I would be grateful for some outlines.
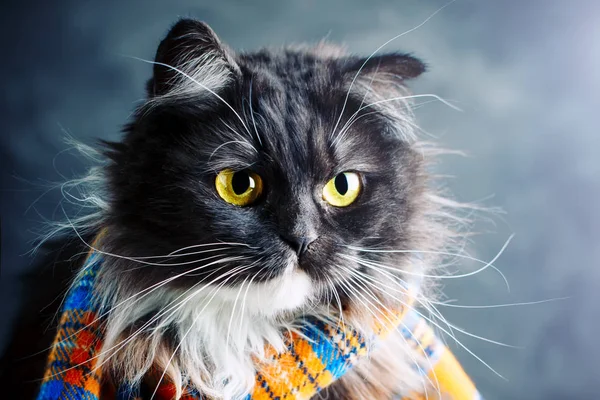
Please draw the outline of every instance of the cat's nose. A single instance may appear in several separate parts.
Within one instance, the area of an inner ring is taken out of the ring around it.
[[[282,239],[295,251],[298,257],[302,256],[306,251],[308,247],[317,237],[296,237],[285,235],[281,235]]]

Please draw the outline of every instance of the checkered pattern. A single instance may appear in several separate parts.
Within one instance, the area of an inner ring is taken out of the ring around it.
[[[94,357],[101,346],[102,333],[96,310],[93,305],[92,291],[94,279],[101,264],[101,257],[97,254],[91,254],[88,259],[84,268],[72,287],[64,303],[58,331],[51,351],[47,368],[38,398],[38,400],[68,399],[99,400],[101,374],[101,370],[96,368],[96,361]]]
[[[257,363],[256,384],[253,392],[242,400],[297,400],[308,399],[345,374],[357,361],[368,353],[367,340],[351,327],[344,325],[330,325],[318,320],[302,320],[301,334],[292,333],[287,338],[287,352],[279,353],[270,348],[266,349],[268,357],[272,362]],[[93,291],[96,274],[102,263],[102,255],[91,252],[82,271],[72,287],[65,301],[58,331],[49,359],[47,370],[37,400],[100,400],[101,367],[96,364],[96,357],[102,345],[103,331],[98,317],[99,311],[93,297]],[[438,388],[444,399],[461,400],[477,400],[481,399],[476,389],[455,358],[416,311],[405,312],[401,311],[385,318],[395,322],[415,352],[426,353],[430,361],[418,368]],[[115,393],[102,392],[102,400],[143,400],[144,388],[123,383]],[[165,381],[158,389],[154,400],[170,400],[174,398],[176,388],[170,383]],[[199,400],[203,397],[192,389],[185,389],[183,400]],[[415,393],[410,399],[436,398],[437,391],[426,395]],[[378,333],[382,337],[390,332],[380,326]]]

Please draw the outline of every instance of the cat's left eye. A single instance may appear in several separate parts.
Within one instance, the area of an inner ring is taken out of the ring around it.
[[[225,169],[216,176],[215,184],[217,192],[222,199],[231,204],[238,206],[248,206],[255,202],[261,195],[263,188],[263,183],[261,177],[254,172],[246,170],[236,171],[229,169]]]
[[[360,177],[356,172],[344,172],[337,175],[326,184],[323,189],[323,199],[331,205],[337,207],[345,207],[355,202],[361,192],[362,184]]]

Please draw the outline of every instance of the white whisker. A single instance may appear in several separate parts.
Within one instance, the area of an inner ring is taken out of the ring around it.
[[[239,144],[248,147],[250,147],[253,151],[258,152],[254,146],[245,141],[235,140],[231,140],[220,145],[213,150],[208,159],[207,163],[210,163],[211,160],[217,151],[226,146],[232,144]]]
[[[159,65],[165,67],[174,71],[178,73],[193,82],[200,87],[205,90],[212,94],[230,109],[238,119],[249,135],[250,132],[243,120],[234,108],[219,95],[214,91],[205,85],[200,82],[196,79],[185,72],[181,70],[176,67],[163,63],[155,61],[148,60],[137,57],[130,56],[130,58],[147,63],[154,65]]]
[[[252,106],[252,97],[253,81],[251,78],[250,82],[249,95],[249,103],[250,111],[252,122],[256,136],[261,146],[263,145],[261,138],[258,132],[255,120],[254,113]]]
[[[435,326],[443,332],[451,337],[455,339],[456,343],[470,354],[480,362],[491,371],[503,380],[508,380],[499,373],[463,344],[459,341],[447,330],[420,312],[403,301],[392,295],[388,293],[388,297],[389,296],[399,302],[405,306],[410,308],[421,317]],[[477,337],[483,340],[488,341],[495,342],[488,339]],[[499,344],[511,347],[511,346],[499,342],[495,344]]]
[[[365,66],[378,52],[390,43],[418,29],[427,23],[432,18],[451,4],[457,0],[452,0],[441,7],[434,12],[423,21],[419,24],[412,28],[400,34],[395,36],[387,41],[381,45],[373,52],[365,60],[355,75],[350,85],[345,98],[342,109],[334,127],[331,136],[335,135],[335,132],[340,122],[346,107],[350,94],[352,87],[353,89],[354,84]]]
[[[438,305],[446,307],[456,308],[473,309],[488,309],[509,307],[522,306],[542,304],[559,301],[568,300],[572,298],[568,296],[566,297],[561,297],[542,300],[536,301],[522,302],[502,304],[486,305],[464,305],[454,304],[443,302],[438,302],[429,300],[429,302]]]
[[[440,312],[436,308],[436,312],[432,312],[433,316],[443,321],[448,327],[451,331],[455,330],[464,334],[471,337],[490,343],[505,347],[516,349],[524,349],[524,347],[512,345],[484,337],[476,335],[461,328],[460,328],[453,324],[449,323],[446,319],[442,317]],[[428,305],[423,302],[419,301],[426,310],[432,311],[435,309],[432,305]]]
[[[162,374],[150,399],[153,400],[166,374],[168,367],[172,361],[175,355],[185,339],[189,334],[194,327],[198,319],[206,308],[211,302],[214,298],[218,292],[227,282],[231,278],[237,275],[246,269],[241,269],[232,274],[224,281],[216,287],[213,291],[214,292],[210,298],[194,319],[182,338],[181,337],[179,343],[173,352],[166,365]],[[245,268],[248,269],[252,267],[250,266]],[[178,391],[182,390],[178,387]]]
[[[361,252],[372,253],[403,253],[426,254],[433,254],[460,257],[483,264],[484,266],[472,272],[456,275],[429,275],[402,270],[376,262],[359,259],[359,258],[342,254],[340,256],[359,263],[362,265],[369,264],[396,271],[400,271],[403,273],[416,276],[440,279],[454,279],[463,278],[475,275],[491,267],[501,274],[509,290],[511,289],[506,278],[493,264],[502,254],[514,236],[513,233],[507,240],[499,251],[491,261],[487,262],[473,257],[441,251],[429,251],[425,250],[421,251],[417,250],[389,250],[365,249],[353,246],[344,246],[350,249]]]
[[[175,255],[181,251],[188,250],[194,248],[209,246],[216,245],[224,245],[241,246],[254,249],[258,249],[255,247],[249,246],[248,244],[236,242],[215,242],[213,243],[201,244],[184,247],[174,251],[167,256]],[[195,253],[191,253],[189,254],[193,254]]]
[[[352,278],[341,285],[346,286],[346,283],[355,290],[350,290],[355,294],[354,298],[360,301],[363,305],[383,327],[388,327],[388,330],[392,331],[396,330],[396,324],[385,314],[374,305],[359,291],[350,283],[354,280]],[[389,322],[389,326],[384,322],[373,312],[371,308],[362,301],[361,298],[366,301],[382,314],[383,317]],[[423,376],[433,385],[433,383],[428,376],[424,375],[419,375],[423,386],[425,397],[427,399],[429,398],[426,384]],[[418,371],[422,369],[416,359],[409,350],[406,354],[410,357]],[[401,334],[400,336],[407,346],[410,347],[404,337]],[[438,381],[437,386],[438,391],[441,399],[440,387]],[[430,361],[426,355],[426,352],[422,348],[424,356]],[[389,315],[394,315],[387,308],[385,309],[391,314]],[[436,379],[437,382],[437,376]]]
[[[242,283],[241,284],[237,294],[233,303],[233,305],[230,316],[226,336],[227,334],[226,341],[226,346],[225,346],[227,357],[229,352],[229,345],[231,334],[231,328],[233,321],[236,309],[237,304],[239,297],[243,290],[245,284],[249,277],[246,277]]]

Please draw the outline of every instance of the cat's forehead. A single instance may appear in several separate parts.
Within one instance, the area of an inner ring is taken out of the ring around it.
[[[314,106],[329,102],[331,106],[335,105],[332,100],[345,92],[348,87],[342,72],[343,63],[339,59],[332,56],[325,56],[324,51],[316,52],[313,48],[309,50],[291,49],[287,48],[279,51],[262,50],[255,53],[240,55],[239,63],[242,73],[242,90],[249,92],[253,90],[259,96],[264,96],[265,100],[279,100],[283,98],[302,100],[310,100]]]
[[[300,176],[329,175],[347,170],[378,171],[389,167],[385,163],[386,155],[396,143],[391,143],[384,133],[389,121],[380,113],[359,111],[365,99],[350,92],[347,85],[343,85],[335,60],[304,52],[288,51],[277,53],[262,51],[241,57],[239,62],[243,75],[233,95],[240,110],[239,115],[230,114],[218,131],[218,139],[206,150],[211,152],[209,163],[213,171],[227,167],[240,168],[247,166],[274,168],[295,178]]]
[[[238,63],[241,68],[256,73],[262,71],[278,76],[282,79],[290,78],[291,81],[299,79],[307,83],[311,78],[318,77],[316,74],[330,75],[340,69],[340,57],[345,53],[342,49],[336,46],[321,43],[315,46],[289,46],[285,48],[276,50],[264,49],[250,53],[243,53],[238,55]]]
[[[219,165],[215,169],[221,168],[229,162],[236,166],[269,164],[285,171],[301,171],[321,174],[350,169],[363,169],[372,170],[380,167],[373,156],[382,150],[373,140],[386,121],[373,115],[368,119],[357,119],[354,114],[361,102],[353,96],[346,98],[347,88],[336,81],[334,68],[330,63],[310,54],[287,52],[279,54],[261,52],[250,56],[246,56],[242,65],[243,78],[233,95],[241,111],[243,125],[236,115],[232,115],[223,127],[223,133],[231,132],[232,135],[220,135],[220,142],[214,142],[215,147],[223,146],[210,159]],[[229,127],[237,125],[236,135],[242,134],[247,142],[238,145],[224,144],[240,140],[239,136],[234,137]]]

